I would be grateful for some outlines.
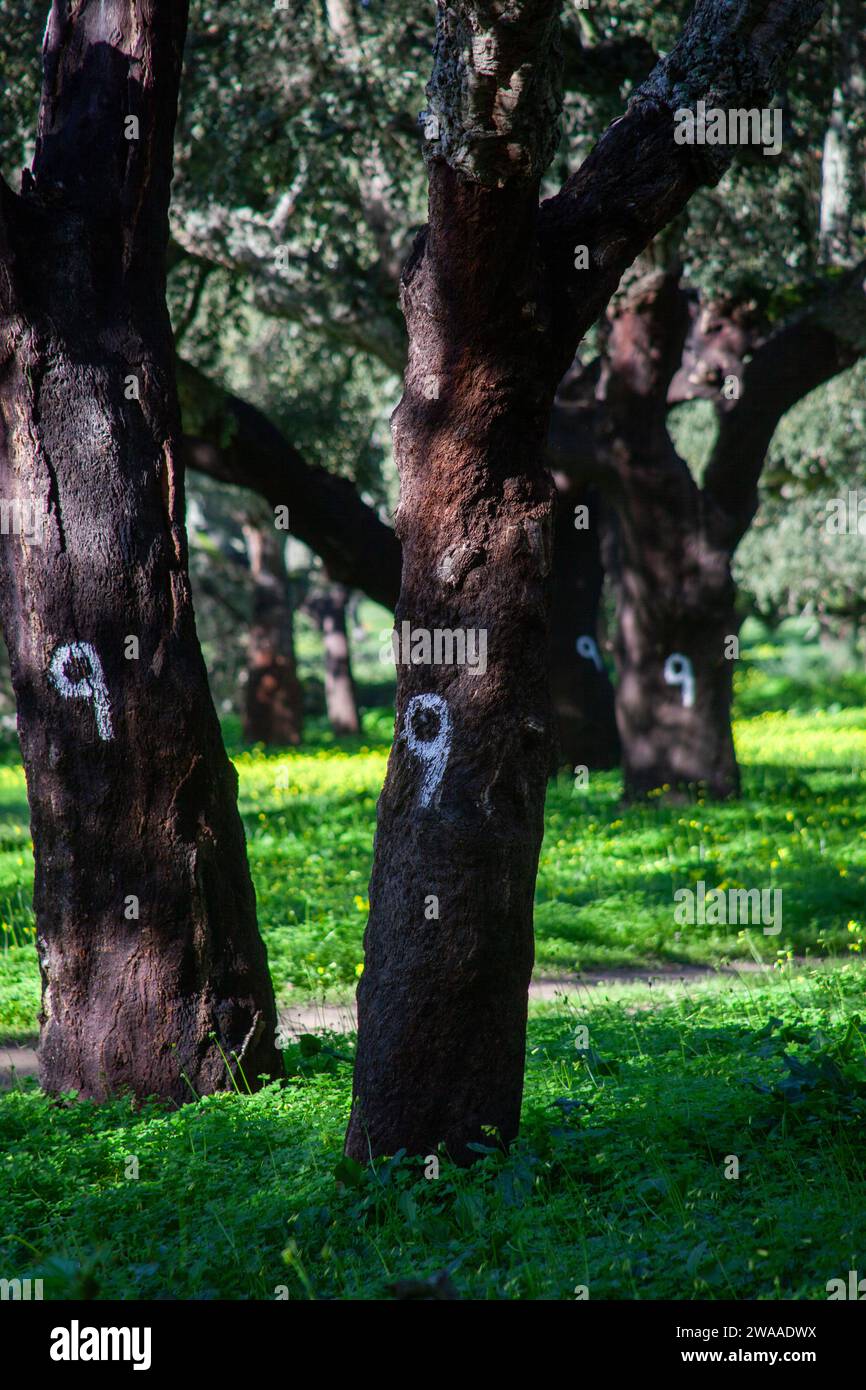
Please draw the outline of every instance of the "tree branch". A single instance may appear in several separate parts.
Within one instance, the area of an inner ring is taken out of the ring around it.
[[[309,464],[260,410],[215,385],[188,363],[178,359],[177,376],[185,427],[184,454],[185,465],[226,483],[252,489],[265,497],[271,507],[288,506],[290,531],[318,554],[334,579],[358,589],[390,609],[396,605],[400,585],[401,553],[397,536],[360,497],[352,483]]]
[[[673,219],[700,185],[717,183],[735,153],[730,146],[676,144],[674,112],[695,107],[699,99],[722,109],[765,106],[792,55],[821,14],[824,0],[698,0],[676,45],[633,96],[625,115],[610,126],[577,172],[540,209],[540,232],[564,353],[571,357],[575,344],[600,313],[627,267],[658,231]],[[590,270],[575,268],[575,246],[588,247]]]
[[[348,266],[338,273],[332,266],[319,267],[306,251],[295,251],[287,242],[285,221],[275,215],[271,220],[246,208],[228,209],[212,203],[203,209],[188,208],[175,201],[172,210],[172,234],[177,245],[192,258],[249,276],[254,303],[264,313],[297,322],[347,346],[375,356],[395,373],[401,373],[406,361],[405,335],[397,307],[395,285],[392,313],[388,309],[376,272]],[[348,284],[351,302],[346,301],[346,292],[335,294],[335,286]]]
[[[739,542],[758,508],[758,485],[769,445],[783,415],[814,389],[853,365],[866,351],[866,259],[801,312],[770,334],[743,369],[739,401],[718,401],[719,430],[704,478],[704,491],[730,519],[732,548]]]

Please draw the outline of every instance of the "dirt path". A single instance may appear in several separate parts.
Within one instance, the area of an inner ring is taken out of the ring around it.
[[[579,997],[582,992],[604,985],[612,987],[642,984],[686,985],[702,980],[727,976],[734,978],[765,971],[768,967],[751,962],[743,962],[723,969],[688,964],[659,966],[654,968],[625,967],[557,977],[543,977],[533,980],[529,992],[531,1001],[551,1001],[559,997]],[[356,1026],[355,1004],[352,998],[342,1003],[304,1003],[281,1009],[279,1015],[281,1037],[285,1043],[296,1041],[303,1033],[328,1031],[340,1033],[353,1032]],[[19,1081],[37,1074],[38,1062],[35,1036],[18,1045],[0,1047],[0,1090],[9,1090]]]

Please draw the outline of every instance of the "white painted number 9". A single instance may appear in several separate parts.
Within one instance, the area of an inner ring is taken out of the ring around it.
[[[451,720],[446,701],[439,695],[429,693],[413,696],[408,702],[404,716],[402,734],[410,751],[422,761],[424,767],[418,803],[423,807],[428,806],[442,779],[450,751],[451,735]],[[415,723],[419,715],[428,711],[438,718],[438,730],[433,737],[421,741],[417,735]]]
[[[576,642],[576,649],[579,655],[593,662],[599,671],[603,670],[603,665],[596,641],[591,636],[579,636]]]
[[[673,686],[680,686],[682,690],[682,706],[687,707],[693,707],[695,698],[695,682],[693,666],[689,658],[680,653],[673,653],[667,658],[664,668],[664,679],[667,684]]]
[[[51,659],[49,673],[52,683],[64,699],[88,699],[93,705],[99,739],[106,741],[111,740],[113,736],[110,704],[100,659],[92,644],[84,642],[75,642],[58,646]],[[72,661],[87,670],[75,680],[69,680],[65,667]]]

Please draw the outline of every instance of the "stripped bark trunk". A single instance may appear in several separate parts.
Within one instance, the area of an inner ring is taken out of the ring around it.
[[[379,809],[364,971],[358,992],[359,1043],[348,1151],[358,1159],[404,1146],[412,1152],[434,1151],[440,1140],[457,1160],[492,1131],[508,1142],[519,1122],[528,986],[533,961],[532,894],[542,833],[544,789],[552,758],[552,720],[546,684],[548,591],[551,557],[551,488],[541,460],[552,391],[543,391],[536,367],[539,333],[523,307],[536,297],[528,255],[538,186],[482,188],[440,163],[431,170],[431,230],[407,269],[403,297],[411,345],[405,395],[392,423],[402,491],[396,526],[403,545],[403,581],[396,619],[418,629],[481,630],[488,641],[488,670],[418,664],[398,667],[396,737]],[[424,387],[430,376],[448,381],[438,400],[428,400]],[[490,311],[498,281],[513,286]]]
[[[163,280],[173,131],[186,13],[180,0],[106,0],[73,4],[55,0],[43,50],[45,78],[34,164],[18,197],[3,185],[0,215],[0,461],[3,494],[39,511],[39,544],[15,534],[1,539],[2,621],[12,667],[35,853],[34,903],[42,981],[41,1080],[46,1089],[102,1098],[124,1091],[182,1101],[193,1096],[279,1072],[275,1009],[236,804],[237,775],[225,755],[196,636],[187,570],[179,426]]]
[[[705,180],[719,178],[731,154],[677,149],[672,111],[712,92],[732,107],[766,92],[821,5],[803,0],[700,0],[682,38],[556,198],[537,208],[538,187],[556,141],[558,4],[553,0],[526,0],[504,10],[487,0],[439,0],[436,54],[424,120],[429,170],[429,220],[404,271],[402,297],[410,344],[404,396],[391,422],[402,490],[396,525],[403,544],[403,577],[397,616],[431,638],[436,630],[481,629],[489,636],[486,670],[423,662],[398,666],[396,734],[379,808],[364,970],[358,990],[359,1034],[347,1152],[360,1161],[401,1148],[425,1155],[442,1142],[455,1160],[466,1163],[491,1135],[507,1144],[517,1132],[521,1102],[528,986],[533,960],[532,903],[554,733],[546,672],[552,535],[552,487],[544,465],[549,416],[555,391],[583,334],[600,313],[627,265]],[[590,248],[589,269],[579,269],[574,253],[580,243]]]

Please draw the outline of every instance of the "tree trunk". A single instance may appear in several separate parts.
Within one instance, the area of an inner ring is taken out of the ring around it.
[[[739,778],[731,727],[732,680],[739,627],[729,554],[709,538],[694,504],[699,495],[690,477],[686,480],[678,470],[649,466],[632,472],[617,531],[615,578],[617,599],[616,710],[623,751],[624,795],[630,800],[658,790],[723,798],[739,794]]]
[[[244,738],[271,746],[300,744],[303,728],[303,704],[301,687],[297,677],[294,653],[293,613],[288,591],[288,578],[282,553],[285,537],[271,526],[249,524],[243,528],[254,586],[253,618],[249,636],[244,716]]]
[[[355,687],[352,674],[346,612],[350,594],[344,586],[329,583],[313,592],[306,600],[305,607],[312,615],[322,633],[324,649],[325,693],[327,715],[332,732],[338,736],[357,734],[360,730]]]
[[[533,891],[543,827],[544,788],[552,765],[553,723],[546,680],[548,591],[552,548],[550,482],[541,462],[553,390],[539,387],[538,333],[522,307],[534,298],[529,257],[537,188],[483,188],[457,175],[446,163],[431,171],[431,229],[406,271],[403,300],[411,346],[405,394],[391,422],[402,490],[396,526],[403,546],[403,581],[396,619],[423,630],[482,631],[488,644],[486,673],[454,665],[397,665],[396,736],[379,807],[364,972],[358,989],[359,1039],[347,1152],[359,1160],[405,1147],[412,1153],[434,1152],[440,1140],[456,1162],[471,1159],[470,1143],[509,1142],[517,1133],[522,1087],[528,988],[533,959]],[[424,384],[445,378],[449,387],[431,400]],[[499,283],[514,286],[512,293],[496,294]]]
[[[359,1034],[347,1152],[360,1161],[401,1149],[425,1155],[442,1142],[455,1161],[470,1161],[479,1142],[508,1143],[517,1132],[521,1104],[528,988],[533,958],[532,905],[554,735],[547,676],[549,594],[552,557],[552,485],[544,467],[550,407],[581,336],[597,318],[626,267],[705,179],[720,177],[731,152],[676,152],[673,111],[712,92],[730,106],[765,92],[821,6],[810,0],[767,8],[766,0],[706,0],[696,7],[682,38],[559,194],[538,208],[538,187],[557,140],[559,8],[555,0],[519,0],[504,12],[482,0],[438,0],[436,48],[424,127],[429,174],[429,220],[404,271],[401,300],[410,341],[405,391],[391,422],[402,491],[396,526],[403,545],[403,575],[396,620],[416,631],[409,664],[398,664],[395,738],[379,807],[363,972],[358,991]],[[435,633],[487,639],[484,669],[430,658]],[[578,267],[576,245],[590,254]]]
[[[558,476],[555,517],[550,662],[551,687],[559,734],[559,763],[567,763],[570,768],[605,769],[618,766],[620,755],[613,691],[600,651],[599,610],[604,578],[599,539],[601,501],[593,490],[570,486],[564,478]]]
[[[3,186],[0,222],[0,463],[3,493],[40,514],[40,544],[15,534],[2,541],[2,621],[11,661],[35,852],[35,909],[43,991],[40,1073],[45,1090],[103,1098],[123,1091],[181,1101],[208,1092],[279,1073],[274,1002],[236,804],[236,774],[225,756],[196,636],[187,570],[172,344],[163,291],[173,128],[187,6],[177,0],[86,0],[74,8],[55,2],[45,37],[45,79],[35,159],[18,198]]]
[[[642,276],[612,311],[602,389],[605,405],[601,428],[614,476],[618,520],[609,549],[617,593],[616,710],[623,751],[624,792],[627,799],[662,789],[676,794],[701,791],[715,798],[736,795],[740,787],[731,729],[732,672],[738,629],[728,547],[723,542],[718,510],[702,495],[686,463],[677,455],[667,429],[668,390],[682,360],[692,314],[680,282],[681,266],[677,265]]]

